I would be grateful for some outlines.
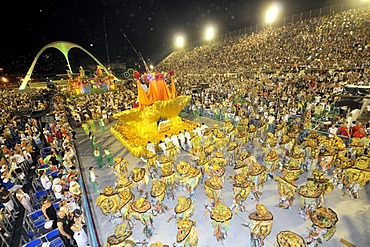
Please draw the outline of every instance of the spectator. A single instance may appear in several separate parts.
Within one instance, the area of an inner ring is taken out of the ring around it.
[[[27,212],[28,214],[32,213],[33,209],[33,208],[30,202],[30,196],[26,193],[20,188],[21,189],[17,189],[16,193],[16,197],[19,202],[20,202]]]

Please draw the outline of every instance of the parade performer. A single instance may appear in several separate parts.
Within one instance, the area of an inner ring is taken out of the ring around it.
[[[282,231],[277,234],[276,238],[277,240],[275,246],[278,247],[285,247],[289,246],[306,247],[306,245],[304,239],[299,235],[295,233],[288,230],[284,231]]]
[[[345,170],[353,166],[353,162],[350,158],[346,157],[343,155],[338,154],[337,158],[334,162],[334,169],[331,177],[330,180],[334,185],[335,188],[338,189],[342,190],[344,188]]]
[[[97,148],[98,146],[97,139],[96,141],[96,137],[93,133],[90,137],[91,146],[94,148]]]
[[[148,141],[146,148],[148,152],[149,151],[155,154],[156,152],[154,144],[152,142]]]
[[[96,128],[95,123],[93,119],[89,119],[91,118],[90,117],[86,118],[86,120],[92,133],[96,134],[94,133],[96,133]]]
[[[107,160],[107,165],[110,167],[114,166],[113,165],[113,158],[110,150],[107,146],[104,150],[105,156]]]
[[[222,152],[218,151],[215,153],[215,157],[212,157],[211,160],[211,165],[212,169],[214,168],[212,167],[216,165],[225,167],[227,164],[227,159],[223,157]]]
[[[174,146],[175,146],[178,153],[180,153],[180,150],[181,148],[178,136],[175,134],[174,133],[171,137],[171,141]]]
[[[90,131],[89,126],[85,121],[84,123],[81,124],[83,125],[81,125],[83,129],[85,134],[88,136]]]
[[[103,133],[104,132],[106,131],[105,125],[105,123],[103,119],[103,118],[99,118],[98,122],[99,120],[99,125]]]
[[[192,148],[199,148],[201,147],[201,143],[202,141],[201,136],[197,135],[192,132],[190,134],[190,144]]]
[[[215,133],[218,133],[216,134],[214,139],[215,147],[217,151],[222,152],[225,148],[227,143],[227,139],[221,131],[219,131]]]
[[[362,156],[358,158],[357,159],[353,167],[349,168],[344,171],[344,181],[345,193],[343,194],[347,194],[353,198],[356,199],[358,198],[358,194],[359,190],[365,186],[370,180],[370,158],[366,156]]]
[[[164,182],[157,180],[153,180],[152,185],[151,191],[150,193],[152,198],[153,213],[156,213],[153,215],[165,213],[167,210],[168,212],[168,208],[167,206],[163,204],[163,200],[166,194],[166,185]]]
[[[187,174],[191,166],[189,162],[184,161],[180,161],[176,166],[176,179],[181,187],[185,190],[185,183],[187,178]]]
[[[203,148],[199,153],[199,154],[196,165],[200,170],[201,172],[201,176],[200,180],[202,184],[203,183],[205,174],[207,172],[209,175],[209,166],[210,160],[206,154],[205,153]]]
[[[275,150],[270,150],[268,154],[266,155],[264,161],[265,159],[265,165],[267,169],[268,176],[268,180],[273,179],[274,175],[274,174],[276,170],[279,166],[280,158],[277,154]]]
[[[149,181],[149,177],[146,173],[145,168],[134,168],[132,171],[131,178],[137,188],[137,191],[141,194],[146,194],[145,189]]]
[[[248,171],[250,181],[253,183],[253,195],[255,200],[258,201],[259,201],[259,196],[263,194],[262,193],[260,190],[260,188],[262,188],[267,179],[267,171],[266,167],[262,166],[256,161],[255,160],[249,168],[249,173]]]
[[[248,227],[251,229],[250,234],[250,239],[251,247],[259,247],[264,246],[264,241],[267,236],[271,233],[273,222],[273,215],[266,208],[263,204],[256,204],[256,211],[251,213],[249,216],[249,218],[251,222],[243,225]]]
[[[130,215],[131,219],[135,219],[141,222],[144,226],[143,232],[147,238],[151,238],[151,237],[154,233],[153,219],[153,215],[150,209],[151,209],[151,205],[149,201],[142,197],[139,197],[135,202],[131,204],[131,210],[132,210]]]
[[[247,151],[243,150],[238,158],[235,162],[236,162],[236,165],[234,167],[234,172],[237,174],[242,174],[245,176],[247,176],[249,171],[249,164],[250,166],[249,158],[253,155]]]
[[[109,186],[108,186],[104,188],[102,193],[97,197],[96,202],[96,206],[100,207],[103,214],[106,215],[109,213],[111,214],[110,222],[114,223],[115,224],[119,224],[123,222],[121,211],[122,208],[133,199],[133,194],[129,191],[125,193],[117,193],[115,192],[113,187]]]
[[[94,151],[94,155],[97,163],[100,169],[101,168],[104,166],[102,156],[100,152],[100,151],[99,147],[96,147]]]
[[[299,179],[299,177],[302,172],[302,171],[299,165],[299,160],[297,159],[292,159],[286,164],[284,164],[282,170],[283,178],[286,180],[290,183],[295,184],[295,181]]]
[[[222,183],[220,178],[215,175],[210,178],[211,179],[206,180],[204,184],[205,192],[213,206],[215,203],[217,199],[222,198],[222,193],[221,191],[223,187],[223,183]]]
[[[337,214],[330,208],[320,207],[310,213],[310,219],[312,223],[309,229],[309,234],[306,238],[306,242],[308,247],[315,247],[319,245],[319,243],[323,243],[323,240],[328,241],[332,238],[336,231],[336,224],[338,220]]]
[[[125,158],[120,157],[116,157],[114,160],[115,164],[113,168],[115,173],[118,177],[120,177],[127,174],[128,172],[128,167],[127,169],[128,164],[128,160]]]
[[[103,246],[106,247],[115,247],[119,246],[132,247],[136,246],[136,245],[135,241],[131,238],[132,234],[132,231],[128,230],[126,223],[121,223],[115,227],[115,231],[113,235],[112,235],[107,238],[107,243]]]
[[[177,223],[178,222],[183,219],[189,219],[193,216],[194,212],[194,202],[189,198],[182,196],[180,196],[177,198],[178,202],[174,209],[175,214],[168,219],[167,222],[169,222],[173,219],[176,219]]]
[[[249,133],[247,142],[250,143],[251,147],[254,147],[254,140],[256,136],[257,129],[255,125],[251,124],[248,129],[248,133]]]
[[[293,184],[287,180],[282,177],[277,176],[275,180],[277,181],[278,190],[279,196],[279,202],[278,207],[286,209],[290,209],[293,203],[293,201],[295,197],[297,189],[297,186]]]
[[[239,129],[241,129],[238,125],[238,129],[236,137],[236,141],[240,146],[242,149],[246,149],[247,148],[247,144],[249,136],[249,132],[241,130]]]
[[[95,174],[94,167],[90,167],[89,170],[89,180],[93,185],[93,190],[95,193],[99,191],[98,188],[98,181],[97,183],[96,178],[97,176]]]
[[[330,179],[324,176],[325,174],[325,172],[321,170],[316,169],[312,170],[312,172],[313,178],[306,178],[309,180],[315,181],[314,182],[322,192],[323,194],[323,200],[326,193],[330,193],[334,188],[334,186],[332,182],[330,182]]]
[[[232,178],[234,182],[233,183],[233,190],[234,194],[233,201],[233,205],[231,209],[232,210],[236,209],[234,213],[235,214],[237,214],[239,210],[242,212],[246,211],[246,207],[245,207],[244,203],[250,193],[251,188],[252,184],[244,174],[235,174]]]
[[[201,174],[200,169],[199,169],[195,167],[190,167],[190,168],[187,173],[187,177],[185,181],[185,185],[187,190],[189,192],[189,196],[193,202],[194,200],[195,202],[196,190],[196,189],[198,185],[201,178]]]
[[[318,187],[313,181],[308,181],[307,183],[299,187],[298,192],[298,193],[300,197],[301,204],[300,209],[300,216],[305,220],[309,219],[310,212],[314,211],[319,207],[321,207],[322,203],[322,192]]]
[[[179,154],[179,148],[171,142],[169,142],[168,145],[166,152],[166,154],[164,155],[166,155],[173,160],[176,160],[177,158],[178,152]]]
[[[147,156],[145,162],[146,162],[147,168],[150,174],[152,179],[154,179],[154,178],[157,173],[157,167],[159,163],[158,160],[158,156],[157,154],[152,152],[153,151],[148,151]]]
[[[224,203],[220,202],[219,199],[218,199],[213,207],[209,206],[210,205],[205,205],[206,211],[205,210],[205,215],[206,217],[209,211],[210,213],[210,217],[212,221],[212,225],[214,229],[214,237],[215,235],[217,241],[221,241],[221,242],[226,239],[230,224],[230,221],[232,217],[232,213],[231,209],[227,207]]]
[[[117,181],[116,180],[115,190],[120,193],[121,192],[132,191],[133,187],[133,182],[125,175],[121,175]]]
[[[230,142],[228,149],[227,147],[228,159],[228,163],[231,167],[232,166],[236,164],[236,160],[240,150],[240,145],[234,142]]]
[[[176,243],[173,244],[174,247],[194,247],[198,245],[198,238],[197,231],[195,227],[195,221],[194,221],[187,219],[183,219],[178,221],[177,225],[178,231],[176,238]]]
[[[174,163],[174,161],[168,157],[166,156],[162,156],[160,161],[160,165],[161,171],[162,173],[160,177],[162,181],[166,184],[166,190],[167,198],[174,200],[175,199],[175,195],[174,195],[176,187],[175,180],[175,172],[173,167]]]

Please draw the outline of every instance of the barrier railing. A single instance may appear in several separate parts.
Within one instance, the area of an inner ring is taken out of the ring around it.
[[[90,240],[91,246],[97,247],[101,247],[102,246],[99,239],[98,233],[95,222],[92,215],[90,201],[89,196],[87,192],[86,185],[84,177],[82,170],[79,154],[79,152],[76,146],[75,145],[76,154],[80,172],[81,175],[79,179],[79,182],[81,186],[82,191],[82,195],[83,205],[87,222],[88,228],[88,235]]]

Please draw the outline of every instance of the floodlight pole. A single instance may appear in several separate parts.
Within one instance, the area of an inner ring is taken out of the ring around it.
[[[109,52],[107,38],[106,28],[105,21],[105,17],[103,17],[103,25],[104,29],[105,41],[107,56],[108,65],[109,63],[110,65],[110,61]]]

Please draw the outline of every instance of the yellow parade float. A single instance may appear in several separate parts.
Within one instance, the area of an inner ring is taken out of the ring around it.
[[[111,128],[111,133],[129,150],[131,154],[137,157],[143,156],[147,153],[146,146],[149,141],[157,145],[159,141],[164,139],[165,135],[171,136],[185,130],[191,130],[197,127],[197,123],[185,120],[178,116],[180,113],[190,101],[191,96],[177,96],[176,90],[174,82],[173,72],[168,74],[171,76],[171,91],[168,88],[163,74],[158,73],[154,75],[148,74],[144,76],[145,80],[149,85],[147,92],[144,89],[143,85],[140,80],[141,76],[138,72],[133,73],[137,81],[139,107],[114,114],[114,118],[121,121]]]

